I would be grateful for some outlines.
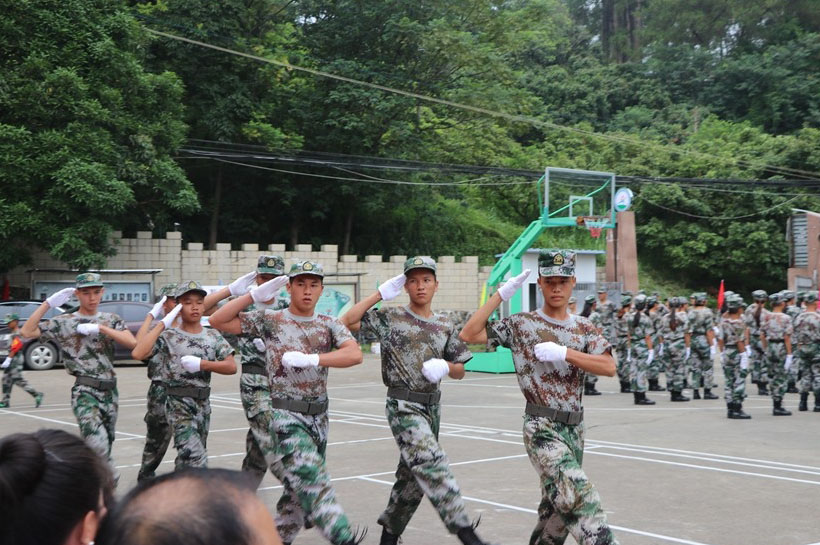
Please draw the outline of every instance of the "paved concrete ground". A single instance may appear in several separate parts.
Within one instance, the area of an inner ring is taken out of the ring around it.
[[[754,418],[749,421],[727,421],[723,400],[671,404],[666,393],[650,394],[659,403],[653,407],[634,407],[631,395],[619,394],[617,380],[605,378],[598,383],[605,395],[585,399],[587,432],[584,468],[598,489],[621,544],[803,545],[820,543],[820,413],[796,413],[797,395],[787,395],[786,406],[796,412],[790,417],[772,417],[770,399],[752,395],[744,407]],[[536,521],[535,511],[540,497],[537,477],[526,456],[520,435],[524,401],[513,375],[470,374],[462,381],[444,380],[441,442],[447,451],[472,517],[481,516],[480,534],[502,544],[525,544]],[[330,373],[331,420],[328,462],[341,503],[354,523],[370,526],[365,544],[377,544],[381,528],[374,522],[386,503],[399,453],[384,420],[384,393],[377,358],[369,354],[362,366]],[[37,410],[23,390],[14,390],[11,410],[0,410],[0,435],[57,426],[77,432],[69,404],[70,377],[61,369],[26,373],[30,382],[46,393],[45,404]],[[134,485],[143,444],[144,395],[148,385],[143,367],[123,366],[119,367],[120,413],[113,454],[122,474],[120,489],[125,491]],[[246,425],[238,394],[238,377],[214,376],[209,451],[212,466],[239,469],[243,455]],[[446,531],[428,502],[423,503],[404,535],[404,544],[458,543]],[[260,496],[273,509],[282,489],[270,473],[261,484]],[[300,534],[298,545],[325,543],[314,529]],[[174,453],[172,448],[160,470],[172,470]]]

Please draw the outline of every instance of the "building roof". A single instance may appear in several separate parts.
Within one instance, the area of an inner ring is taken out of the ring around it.
[[[607,253],[603,250],[577,249],[555,248],[544,248],[547,250],[558,250],[558,249],[575,252],[576,254],[587,255],[596,255],[603,254]],[[544,249],[540,248],[531,248],[525,251],[526,254],[536,254],[540,253]],[[503,253],[499,254],[496,254],[495,257],[500,257],[504,255]]]

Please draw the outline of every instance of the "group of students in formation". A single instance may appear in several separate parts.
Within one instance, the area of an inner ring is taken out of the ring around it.
[[[594,295],[587,296],[581,315],[589,317],[615,349],[618,360],[617,371],[623,393],[633,393],[635,405],[651,405],[656,403],[646,397],[646,392],[670,390],[672,402],[691,401],[682,391],[691,387],[694,399],[701,399],[700,388],[704,388],[702,399],[719,399],[713,392],[714,360],[719,352],[725,380],[724,395],[727,405],[727,417],[731,419],[751,419],[741,408],[746,395],[746,379],[751,374],[751,382],[758,386],[758,395],[772,396],[774,416],[787,416],[793,414],[782,405],[786,393],[800,393],[798,411],[807,411],[809,395],[814,392],[814,412],[820,412],[820,315],[817,311],[818,291],[796,293],[788,290],[770,294],[761,289],[751,292],[754,302],[748,307],[740,295],[727,290],[721,308],[712,310],[707,307],[707,294],[700,292],[660,301],[657,293],[622,293],[619,307],[608,299],[605,290],[599,290],[597,300]],[[585,395],[600,395],[595,386],[596,376],[587,375]],[[666,389],[659,384],[661,372],[666,374]]]
[[[147,361],[148,385],[145,445],[138,480],[149,483],[172,440],[176,451],[175,468],[206,467],[211,373],[232,374],[241,368],[240,395],[249,425],[242,469],[259,484],[268,469],[282,483],[284,491],[276,506],[276,526],[284,543],[292,543],[300,529],[314,527],[332,544],[360,543],[364,532],[352,526],[335,495],[325,460],[328,432],[327,369],[349,367],[363,362],[362,351],[351,333],[367,327],[381,343],[381,371],[386,390],[386,416],[400,453],[394,485],[377,523],[382,526],[381,544],[396,544],[424,496],[430,500],[448,530],[466,545],[484,544],[466,510],[462,495],[439,441],[441,379],[461,379],[472,356],[467,343],[485,343],[490,347],[505,346],[511,350],[519,385],[526,401],[523,430],[524,446],[539,477],[542,498],[530,545],[562,543],[570,533],[580,545],[605,545],[617,543],[601,505],[600,496],[581,468],[584,440],[582,396],[585,375],[615,376],[616,366],[609,341],[588,317],[570,314],[568,307],[575,283],[575,253],[567,251],[542,251],[538,260],[538,284],[545,302],[541,309],[490,321],[499,306],[521,288],[531,271],[510,278],[469,319],[460,331],[449,318],[431,309],[438,284],[436,261],[423,255],[406,260],[403,270],[338,318],[318,314],[315,309],[323,288],[323,267],[309,260],[297,261],[287,271],[280,255],[262,255],[256,269],[210,295],[194,279],[163,287],[135,338],[117,315],[97,311],[104,289],[98,273],[79,274],[75,286],[53,294],[35,311],[22,328],[23,337],[51,336],[64,347],[66,372],[76,377],[70,400],[83,437],[110,465],[117,413],[117,383],[112,361],[114,342],[130,348],[134,358]],[[61,305],[74,295],[80,309],[40,322],[47,309]],[[406,291],[410,301],[406,306],[377,305],[396,297]],[[633,354],[641,351],[637,339],[633,340]],[[213,308],[207,328],[201,321]],[[279,295],[286,288],[289,302]]]

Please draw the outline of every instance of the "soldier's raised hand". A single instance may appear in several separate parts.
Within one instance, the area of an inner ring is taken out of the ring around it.
[[[70,288],[65,288],[57,292],[46,299],[46,301],[51,308],[55,308],[64,304],[75,294],[76,289],[72,287],[68,287]]]
[[[155,319],[160,319],[164,314],[164,308],[163,306],[168,297],[164,295],[152,308],[148,313]]]
[[[181,363],[184,369],[188,372],[192,373],[199,372],[201,368],[201,358],[194,356],[190,355],[186,355],[181,357]]]
[[[182,304],[178,304],[161,320],[164,325],[165,329],[170,329],[172,326],[174,321],[180,312],[182,307]]]
[[[258,286],[251,289],[250,292],[253,301],[257,303],[263,303],[274,298],[288,282],[288,277],[283,275],[274,278]]]
[[[444,377],[449,374],[450,369],[449,364],[445,360],[438,358],[433,358],[423,362],[422,373],[427,380],[432,383],[437,383]]]
[[[77,332],[83,335],[89,336],[90,335],[97,335],[99,332],[99,325],[90,323],[82,323],[77,326]]]
[[[282,364],[287,367],[305,368],[310,367],[317,367],[319,364],[319,354],[307,354],[297,351],[288,351],[283,354],[282,360]]]
[[[512,278],[499,287],[497,291],[501,297],[503,301],[507,301],[519,290],[530,274],[530,269],[527,269],[520,274]]]
[[[383,301],[388,301],[400,295],[406,281],[406,275],[403,273],[392,278],[379,286],[378,290]]]
[[[255,270],[238,278],[228,285],[231,296],[238,296],[243,295],[249,291],[254,284],[257,274]]]
[[[252,342],[256,349],[260,352],[264,352],[265,350],[265,344],[262,338],[254,338]]]

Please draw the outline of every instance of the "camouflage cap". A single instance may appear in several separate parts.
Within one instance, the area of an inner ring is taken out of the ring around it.
[[[773,293],[768,296],[768,299],[770,303],[774,304],[778,304],[784,302],[783,295],[779,292],[775,293]]]
[[[693,299],[697,297],[697,292],[693,292],[689,295],[689,299]]]
[[[788,301],[794,299],[795,297],[795,292],[794,292],[790,290],[785,290],[781,292],[784,301]]]
[[[703,292],[699,292],[694,294],[694,299],[696,304],[705,304],[705,303],[707,299],[707,294]]]
[[[623,307],[630,306],[632,302],[632,296],[630,295],[623,295],[621,301],[621,306]]]
[[[587,295],[584,299],[585,303],[589,304],[590,303],[594,303],[596,302],[596,298],[595,295],[589,294],[591,295]]]
[[[642,309],[646,306],[647,302],[647,298],[645,294],[640,293],[634,297],[634,304],[637,309]]]
[[[646,295],[646,291],[642,289],[637,292],[638,295]]]
[[[600,287],[597,289],[597,293],[599,294],[603,293],[607,293],[607,291],[604,287]]]
[[[568,301],[569,304],[573,304],[576,303],[576,298],[573,296],[571,296]]]
[[[86,272],[81,274],[76,277],[76,288],[97,287],[103,287],[104,285],[99,274],[95,273]]]
[[[768,296],[767,292],[764,290],[756,290],[752,292],[752,297],[756,300],[766,300]]]
[[[576,255],[574,252],[563,250],[542,250],[539,254],[538,261],[539,275],[544,277],[551,276],[573,277],[575,274],[575,267]]]
[[[262,255],[258,257],[257,266],[257,273],[267,274],[282,275],[285,273],[285,263],[283,257],[276,255]]]
[[[818,301],[818,293],[817,291],[813,291],[811,292],[807,292],[805,293],[803,298],[804,302],[809,303],[813,303]]]
[[[324,274],[322,265],[316,262],[308,260],[301,260],[292,265],[288,273],[288,278],[293,278],[300,275],[312,275],[324,278]]]
[[[4,321],[4,324],[8,325],[10,323],[14,321],[19,321],[19,315],[15,313],[6,314]]]
[[[669,306],[672,307],[676,308],[680,306],[681,306],[681,300],[682,298],[675,296],[674,296],[669,299]]]
[[[207,295],[207,293],[199,282],[191,280],[181,282],[177,285],[176,290],[174,293],[174,298],[179,298],[188,293],[193,291],[201,294],[203,297]]]
[[[726,299],[726,304],[728,309],[734,310],[739,309],[743,302],[742,298],[734,294]]]
[[[621,296],[627,296],[632,297],[633,295],[631,291],[623,291],[621,294]]]
[[[808,292],[802,291],[798,291],[796,294],[796,301],[799,303],[803,301],[807,293]]]
[[[407,259],[404,264],[403,271],[405,274],[411,270],[421,268],[430,270],[435,274],[437,271],[437,264],[430,256],[414,256]]]
[[[647,304],[650,306],[658,303],[658,299],[657,296],[652,295],[647,298]]]
[[[178,284],[174,283],[170,283],[162,286],[159,292],[159,296],[160,298],[164,296],[174,297]]]

